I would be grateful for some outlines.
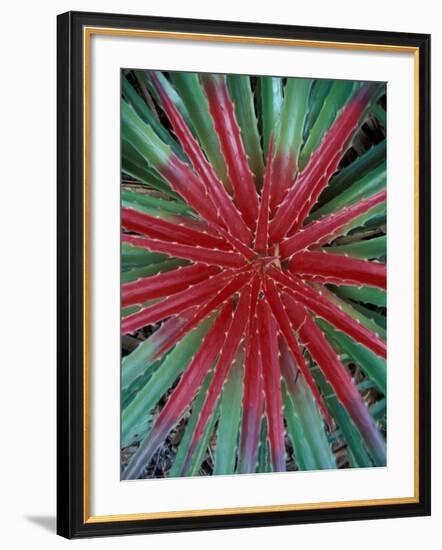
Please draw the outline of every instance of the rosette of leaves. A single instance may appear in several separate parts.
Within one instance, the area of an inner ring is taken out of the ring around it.
[[[378,83],[144,71],[125,71],[122,80],[122,327],[124,356],[122,362],[122,478],[219,474],[377,466],[386,464],[386,230],[385,86]]]

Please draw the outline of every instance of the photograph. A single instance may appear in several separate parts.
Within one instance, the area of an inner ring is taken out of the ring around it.
[[[352,521],[429,515],[430,511],[430,152],[430,35],[422,33],[299,25],[69,11],[58,16],[58,315],[57,532],[66,538]]]
[[[122,68],[121,79],[121,480],[382,467],[387,465],[387,98],[387,83],[381,82],[257,75],[203,73]]]

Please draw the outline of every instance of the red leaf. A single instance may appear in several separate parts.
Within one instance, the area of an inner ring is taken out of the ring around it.
[[[158,448],[164,441],[167,435],[173,427],[177,423],[196,394],[209,370],[215,361],[225,339],[225,334],[231,321],[232,315],[231,303],[227,303],[222,310],[202,342],[200,347],[164,406],[156,420],[150,433],[143,441],[123,474],[123,479],[135,479],[149,462]]]
[[[186,202],[208,222],[217,223],[218,217],[215,205],[206,195],[206,190],[204,186],[204,182],[195,174],[191,168],[182,161],[175,155],[171,153],[166,164],[155,167],[158,171],[169,183],[173,189],[175,191],[184,198]]]
[[[296,183],[288,192],[285,198],[277,210],[270,226],[270,236],[271,242],[280,242],[292,227],[299,228],[313,205],[337,168],[348,144],[362,120],[368,103],[378,85],[369,83],[363,86],[358,90],[342,110],[317,149],[311,157],[306,167],[298,177]]]
[[[332,347],[307,312],[305,308],[286,294],[284,300],[288,312],[303,343],[307,348],[333,389],[339,400],[359,429],[373,457],[380,463],[385,463],[386,453],[385,441],[375,423],[361,397],[350,375]]]
[[[259,337],[257,319],[255,314],[260,284],[260,280],[257,276],[253,282],[249,322],[246,337],[244,384],[244,389],[242,407],[242,419],[240,437],[238,471],[242,473],[254,473],[256,468],[264,400],[262,373],[262,359],[259,347]]]
[[[227,167],[229,178],[232,183],[236,203],[249,227],[255,229],[258,214],[258,197],[252,173],[249,166],[246,152],[242,141],[240,129],[236,119],[234,106],[230,98],[224,76],[205,74],[201,76],[202,83],[208,99],[210,113],[213,120],[215,129],[220,141],[221,149]]]
[[[266,255],[268,246],[268,230],[270,210],[270,197],[272,174],[271,168],[272,164],[274,142],[273,135],[270,140],[267,158],[262,192],[255,238],[255,250]]]
[[[337,212],[324,217],[318,221],[312,223],[299,230],[291,237],[284,239],[280,245],[280,254],[281,260],[289,257],[299,251],[304,250],[314,244],[322,244],[335,235],[337,231],[359,216],[378,204],[384,202],[386,198],[386,191],[382,191],[349,207],[346,207]]]
[[[282,334],[294,358],[296,363],[302,374],[314,397],[323,416],[329,425],[331,424],[329,413],[317,386],[299,347],[291,322],[287,314],[275,285],[270,278],[266,282],[265,295],[280,328]]]
[[[292,395],[296,394],[296,385],[298,376],[302,374],[300,370],[296,365],[296,364],[284,338],[280,335],[279,339],[281,372],[290,394]]]
[[[268,304],[265,300],[258,301],[258,319],[260,344],[259,348],[261,353],[264,393],[265,393],[265,406],[268,423],[268,427],[270,450],[274,471],[285,471],[285,453],[284,430],[283,412],[280,381],[279,351],[277,325]]]
[[[200,176],[205,185],[206,191],[206,199],[212,201],[218,211],[218,223],[223,226],[235,236],[243,242],[250,242],[251,234],[247,226],[215,172],[205,156],[182,116],[169,96],[166,89],[162,86],[155,72],[151,72],[152,79],[160,95],[164,109],[183,148],[186,154],[190,160],[196,173]]]
[[[323,297],[316,291],[300,280],[289,276],[276,269],[272,268],[268,274],[277,282],[290,290],[288,293],[318,316],[323,318],[337,328],[368,348],[381,357],[386,357],[386,343],[378,336],[369,330],[343,311]]]
[[[213,266],[209,267],[205,265],[197,264],[184,267],[179,267],[173,271],[162,273],[146,278],[142,278],[132,282],[127,283],[122,286],[122,307],[126,307],[138,304],[142,304],[146,301],[170,295],[187,288],[191,285],[206,279],[220,270]]]
[[[294,180],[296,176],[297,166],[296,159],[292,153],[293,152],[278,152],[272,161],[272,172],[271,199],[270,203],[272,214],[283,199]]]
[[[213,411],[221,393],[223,385],[227,378],[231,367],[235,359],[240,344],[243,338],[248,319],[250,307],[251,289],[250,285],[242,294],[238,303],[219,358],[202,408],[189,446],[188,452],[183,465],[182,471],[186,471],[198,442],[202,436],[207,423]]]
[[[195,246],[195,242],[204,247],[218,249],[231,249],[230,244],[223,239],[194,229],[180,224],[176,224],[132,209],[123,207],[121,222],[123,227],[128,231],[136,232],[156,239],[160,239]]]
[[[254,259],[256,256],[255,252],[236,237],[229,233],[223,228],[218,225],[217,232],[223,236],[225,240],[231,244],[233,248],[234,248],[244,256],[248,260]]]
[[[287,266],[288,270],[304,279],[317,281],[323,283],[327,283],[357,285],[366,285],[386,289],[386,264],[372,261],[350,258],[351,257],[340,256],[325,252],[312,252],[307,251],[298,253],[292,257]]]
[[[239,267],[243,266],[245,261],[244,257],[235,252],[231,252],[205,248],[198,245],[187,245],[174,242],[169,242],[147,237],[142,237],[131,235],[122,235],[122,241],[131,244],[136,247],[144,248],[154,252],[158,252],[166,254],[173,257],[177,257],[220,267]]]
[[[206,280],[173,295],[140,311],[126,317],[122,321],[122,334],[133,332],[148,325],[159,321],[172,315],[178,315],[193,306],[202,306],[212,294],[224,286],[227,281],[234,276],[235,272],[231,270],[226,270]]]
[[[182,328],[171,336],[171,338],[165,341],[159,353],[161,353],[170,348],[201,322],[213,311],[229,299],[230,299],[233,294],[237,292],[249,282],[252,276],[249,271],[241,274],[234,278],[213,297],[205,304],[200,306],[182,327]]]

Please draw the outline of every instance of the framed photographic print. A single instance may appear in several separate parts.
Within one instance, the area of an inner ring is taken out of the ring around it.
[[[58,17],[58,533],[67,538],[425,515],[430,514],[430,39],[429,35],[71,12]]]

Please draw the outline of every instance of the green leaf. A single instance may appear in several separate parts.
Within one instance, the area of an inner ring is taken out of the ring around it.
[[[123,390],[127,389],[130,384],[140,376],[144,376],[146,372],[153,368],[153,360],[160,350],[167,336],[174,332],[174,326],[176,331],[182,326],[175,320],[172,319],[162,324],[160,328],[142,342],[129,354],[122,359],[122,365],[121,386]],[[173,323],[171,327],[170,323]]]
[[[356,365],[360,367],[363,372],[375,383],[380,392],[386,395],[386,380],[387,376],[386,367],[386,361],[342,332],[335,330],[328,322],[318,318],[317,323],[324,332],[332,346],[339,352],[343,352],[348,354]]]
[[[168,183],[159,176],[159,174],[150,167],[147,162],[142,156],[130,143],[123,139],[122,142],[122,164],[121,168],[122,172],[138,181],[179,201],[183,201],[180,196],[171,190]]]
[[[352,302],[352,307],[361,313],[366,317],[371,319],[380,327],[385,331],[387,323],[386,315],[383,315],[359,303]]]
[[[380,191],[385,188],[386,180],[386,163],[384,162],[360,179],[355,181],[346,188],[343,192],[327,202],[321,207],[313,212],[313,214],[309,217],[309,221],[320,218],[325,215],[355,203]]]
[[[380,422],[384,421],[386,413],[386,399],[384,398],[379,400],[369,407],[370,412],[373,417],[376,421]]]
[[[351,452],[350,456],[352,467],[372,467],[373,465],[362,438],[354,423],[344,408],[341,404],[320,370],[318,366],[312,366],[311,371],[324,397],[328,409],[335,420],[343,435]]]
[[[220,415],[218,424],[216,445],[214,459],[214,474],[231,474],[235,472],[236,455],[241,415],[241,407],[243,388],[243,353],[239,352],[235,362],[231,369],[223,390],[220,402]]]
[[[378,121],[383,128],[386,128],[386,117],[387,117],[385,109],[378,103],[379,104],[374,105],[371,111],[373,115]]]
[[[276,135],[279,124],[281,107],[283,98],[282,91],[282,79],[277,77],[263,77],[265,76],[259,78],[259,85],[261,109],[261,117],[264,156],[267,157],[270,137],[273,131]]]
[[[386,157],[386,139],[378,144],[373,146],[367,151],[356,159],[350,164],[339,171],[332,179],[328,187],[324,190],[319,199],[319,203],[315,210],[315,214],[321,207],[342,193],[356,181],[360,180],[384,162]]]
[[[272,472],[272,464],[270,456],[270,451],[268,443],[267,432],[268,434],[267,425],[267,421],[265,416],[263,416],[261,428],[260,442],[258,452],[258,456],[257,473],[267,473]]]
[[[175,88],[187,110],[189,118],[192,122],[193,128],[204,152],[205,152],[216,173],[223,183],[228,185],[228,178],[225,164],[221,153],[219,141],[209,111],[207,99],[200,83],[198,73],[171,72],[170,77]]]
[[[146,265],[162,263],[169,259],[166,255],[151,252],[145,249],[133,246],[127,243],[122,243],[121,249],[122,251],[122,260],[123,268],[141,267],[145,267]]]
[[[295,384],[283,383],[283,392],[284,410],[289,436],[292,442],[297,465],[300,470],[332,469],[336,468],[336,463],[327,438],[323,421],[310,390],[306,385],[303,379],[300,375]]]
[[[206,426],[205,430],[192,456],[188,469],[184,472],[182,471],[188,452],[188,451],[197,422],[204,403],[213,373],[212,370],[206,377],[192,405],[191,414],[189,418],[182,438],[179,444],[177,453],[172,466],[167,477],[177,477],[183,475],[197,475],[204,457],[204,453],[208,446],[208,441],[212,433],[218,414],[219,406],[216,407]]]
[[[121,314],[122,318],[123,318],[136,312],[140,310],[141,308],[142,307],[138,305],[134,305],[122,309],[121,312]]]
[[[375,259],[386,255],[386,235],[343,245],[337,245],[326,249],[334,254],[347,255],[355,258],[366,259]]]
[[[161,360],[150,365],[145,370],[142,376],[136,378],[127,388],[122,388],[121,399],[121,404],[122,410],[126,409],[136,396],[141,389],[146,385],[151,378],[154,372],[160,368],[163,361]],[[122,448],[129,446],[142,440],[150,430],[152,426],[154,418],[154,414],[150,413],[141,417],[122,435],[121,444]]]
[[[124,97],[141,119],[154,130],[160,139],[171,147],[174,152],[183,159],[186,158],[180,146],[152,112],[145,102],[138,94],[133,87],[124,76],[122,79],[122,92]]]
[[[303,131],[303,141],[305,142],[323,106],[325,99],[329,93],[330,89],[333,84],[333,80],[323,79],[315,80],[312,87],[309,99],[309,107]]]
[[[339,307],[343,311],[370,330],[378,334],[382,339],[386,340],[386,330],[377,324],[373,319],[354,307],[353,302],[349,302],[339,296],[336,291],[344,287],[337,287],[333,285],[328,285],[333,291],[328,290],[323,287],[320,289],[324,296],[332,303]]]
[[[155,216],[157,215],[166,219],[171,218],[170,214],[188,215],[191,214],[190,208],[185,204],[181,202],[159,198],[146,193],[140,193],[124,189],[123,188],[121,195],[122,200],[125,205],[132,207],[139,207],[139,209]]]
[[[124,440],[133,427],[139,423],[142,418],[150,414],[160,399],[172,385],[185,369],[199,346],[210,325],[210,321],[206,321],[180,341],[175,347],[167,356],[160,369],[156,371],[131,402],[122,412],[122,439]]]
[[[346,286],[346,285],[333,287],[333,291],[342,298],[376,305],[380,307],[386,307],[387,303],[387,295],[385,290],[372,287],[362,287]]]
[[[123,100],[121,103],[122,129],[122,138],[131,144],[138,152],[148,164],[156,169],[167,164],[171,153],[171,147],[163,142],[154,131],[151,126],[147,124],[140,118],[132,107]]]
[[[255,177],[255,182],[258,188],[261,188],[264,170],[263,155],[261,147],[257,121],[254,104],[254,97],[249,76],[235,75],[227,75],[227,82],[231,98],[235,106],[236,117],[241,130],[242,139],[249,159],[249,165]]]
[[[382,229],[382,227],[386,222],[386,202],[377,205],[364,214],[356,218],[347,226],[346,231],[347,234],[353,234],[356,229],[363,227],[364,229],[369,228],[377,228]]]
[[[289,78],[284,89],[284,98],[280,115],[280,124],[279,131],[276,142],[276,152],[283,154],[290,154],[298,165],[299,155],[302,143],[302,136],[304,125],[308,110],[308,101],[313,81],[311,79],[297,78]]]
[[[126,408],[136,395],[148,381],[151,377],[153,373],[157,370],[162,363],[162,361],[160,360],[148,365],[148,368],[145,368],[141,376],[136,377],[131,383],[122,388],[122,404],[121,402],[122,410]]]
[[[304,168],[313,152],[317,149],[327,131],[331,126],[337,115],[351,95],[355,88],[355,83],[352,81],[334,81],[326,98],[320,97],[317,100],[322,102],[322,107],[309,133],[302,150],[299,163],[300,169]]]
[[[184,119],[188,125],[192,128],[192,121],[185,104],[176,89],[161,71],[154,71],[161,85],[166,91],[168,95]],[[159,105],[162,105],[162,101],[153,82],[149,72],[144,71],[144,78],[147,85]],[[168,74],[172,75],[175,73],[170,73]]]
[[[140,278],[146,277],[169,271],[181,266],[188,264],[185,260],[177,259],[170,259],[162,262],[140,267],[135,267],[122,272],[121,277],[121,282],[122,284],[136,280]]]

